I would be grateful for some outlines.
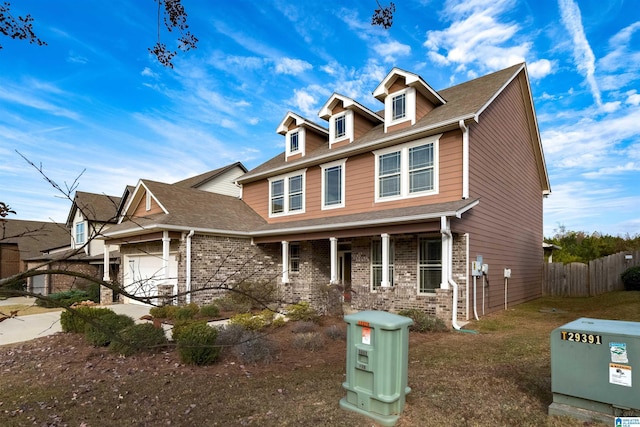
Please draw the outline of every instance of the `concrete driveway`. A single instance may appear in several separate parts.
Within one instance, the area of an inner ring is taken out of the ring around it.
[[[27,341],[37,338],[53,334],[57,332],[61,332],[60,321],[60,312],[48,312],[46,313],[15,317],[7,319],[0,323],[0,345],[4,345],[19,342]],[[115,305],[102,306],[110,309],[119,314],[126,314],[137,320],[142,316],[149,313],[150,306],[146,306],[134,304],[113,304]],[[18,297],[0,301],[0,312],[3,312],[2,307],[17,304],[29,305],[34,304],[35,298]]]

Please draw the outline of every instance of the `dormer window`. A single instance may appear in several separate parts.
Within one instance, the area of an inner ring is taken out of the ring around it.
[[[335,143],[344,141],[353,142],[354,134],[353,128],[354,124],[353,111],[345,111],[331,117],[329,121],[330,129],[329,142],[330,146]]]
[[[396,96],[392,98],[392,120],[397,120],[402,119],[406,117],[406,97],[405,92],[401,94]]]
[[[295,153],[299,151],[299,132],[297,131],[293,131],[289,136],[289,149],[290,153]]]
[[[335,118],[335,138],[337,139],[346,136],[346,119],[345,115],[342,115]]]
[[[286,132],[286,155],[287,157],[300,154],[305,155],[306,139],[307,134],[305,128],[299,127]]]
[[[390,127],[398,124],[408,122],[411,124],[415,124],[416,118],[416,92],[414,88],[405,88],[386,97],[385,102],[385,132]]]

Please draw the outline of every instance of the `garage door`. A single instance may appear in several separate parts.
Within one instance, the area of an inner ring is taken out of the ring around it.
[[[161,255],[148,255],[126,256],[125,261],[124,282],[127,292],[140,297],[154,297],[158,295],[157,286],[161,284],[172,285],[177,284],[177,262],[175,254],[169,254],[168,271],[166,280],[162,279],[163,273],[162,269],[163,261]],[[126,297],[123,302],[127,303],[142,304],[141,302]],[[156,297],[152,301],[156,303]]]

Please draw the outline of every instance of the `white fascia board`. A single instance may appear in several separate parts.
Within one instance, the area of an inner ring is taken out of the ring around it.
[[[180,226],[174,226],[162,224],[152,224],[144,226],[138,224],[133,228],[111,232],[104,233],[101,239],[105,240],[118,238],[131,237],[139,235],[141,231],[147,231],[151,232],[156,231],[167,231],[190,232],[192,229],[199,233],[215,234],[219,235],[245,237],[249,238],[253,233],[244,231],[228,230]]]

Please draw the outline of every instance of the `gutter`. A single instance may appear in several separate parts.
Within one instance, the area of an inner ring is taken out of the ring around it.
[[[452,266],[453,244],[453,237],[448,225],[448,221],[446,216],[441,216],[441,233],[446,239],[446,244],[447,248],[446,255],[447,258],[446,263],[446,280],[448,284],[452,286],[453,291],[452,314],[452,325],[455,330],[460,331],[462,327],[457,322],[457,311],[458,289],[458,284],[452,279]]]

